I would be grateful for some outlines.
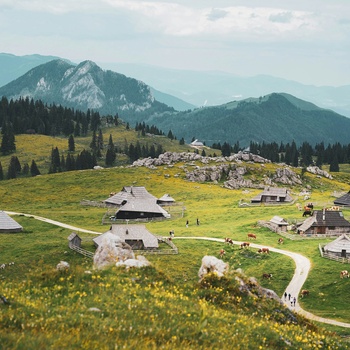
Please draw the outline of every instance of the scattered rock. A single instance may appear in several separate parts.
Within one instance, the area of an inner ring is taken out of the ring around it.
[[[65,261],[59,261],[61,262],[57,264],[56,269],[59,271],[68,271],[70,267],[69,263]]]
[[[213,256],[204,256],[202,259],[202,264],[199,270],[198,275],[200,279],[200,280],[206,275],[209,273],[215,273],[220,277],[221,277],[228,271],[229,265],[222,260],[217,258]]]
[[[128,269],[132,267],[139,268],[147,266],[150,266],[150,262],[143,256],[139,255],[136,259],[128,259],[124,261],[118,261],[116,264],[117,268],[119,266],[125,266],[127,270]]]
[[[327,171],[323,170],[316,166],[310,166],[306,168],[307,171],[313,174],[314,174],[325,177],[329,179],[333,179],[332,175],[330,175]]]

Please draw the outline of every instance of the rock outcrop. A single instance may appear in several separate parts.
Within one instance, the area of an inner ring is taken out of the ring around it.
[[[222,277],[226,272],[228,272],[229,265],[222,260],[217,258],[214,256],[204,256],[202,259],[202,264],[199,270],[198,275],[200,279],[200,280],[205,276],[210,273],[216,273],[218,277]]]
[[[124,242],[118,237],[115,237],[115,239],[104,239],[99,246],[96,251],[94,257],[94,268],[98,269],[102,269],[106,267],[115,265],[119,261],[124,261],[128,259],[134,259],[135,257],[133,252],[131,246]]]

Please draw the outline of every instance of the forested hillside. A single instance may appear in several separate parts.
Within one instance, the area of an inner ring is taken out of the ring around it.
[[[294,140],[298,145],[306,141],[313,145],[317,143],[350,143],[350,119],[329,110],[322,109],[310,103],[294,98],[289,95],[275,93],[264,97],[233,102],[220,106],[201,108],[191,111],[177,113],[176,117],[170,114],[155,116],[146,120],[147,123],[153,123],[164,129],[172,129],[176,135],[182,135],[188,142],[194,137],[209,144],[220,142],[228,142],[232,144],[238,141],[243,147],[249,146],[250,141],[260,143],[265,142],[290,143]]]

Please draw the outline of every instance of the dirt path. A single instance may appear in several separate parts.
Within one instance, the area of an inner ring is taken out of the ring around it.
[[[330,324],[342,327],[350,328],[350,323],[347,323],[320,317],[304,310],[300,306],[298,300],[298,296],[300,293],[302,287],[306,280],[311,267],[311,264],[308,258],[300,254],[268,246],[251,243],[250,246],[257,249],[265,247],[268,247],[270,251],[288,256],[294,260],[296,266],[293,277],[285,291],[288,295],[290,293],[292,297],[296,296],[296,302],[295,307],[290,305],[290,302],[284,300],[284,292],[281,298],[287,307],[296,312],[297,312],[307,318],[318,322]],[[102,234],[99,232],[83,229],[46,218],[34,215],[8,211],[4,211],[9,215],[19,215],[29,217],[61,227],[73,230],[74,231],[95,234]],[[174,239],[188,239],[212,241],[224,243],[224,239],[205,237],[174,237]],[[233,241],[233,244],[239,245],[243,242]]]
[[[298,313],[311,320],[347,328],[350,328],[350,323],[341,322],[331,319],[320,317],[302,309],[298,301],[298,297],[300,293],[302,287],[306,280],[311,267],[310,260],[304,256],[300,254],[268,246],[251,243],[250,246],[257,249],[265,247],[268,247],[270,251],[276,253],[285,255],[293,259],[295,263],[295,270],[292,279],[286,289],[283,293],[281,298],[282,300],[288,308]],[[203,237],[174,237],[174,239],[188,239],[205,240],[219,242],[225,243],[224,239]],[[291,294],[292,298],[296,297],[296,302],[295,307],[291,305],[289,301],[284,299],[284,293]],[[233,241],[234,245],[239,245],[243,242]]]
[[[73,230],[74,231],[87,233],[96,234],[101,234],[101,232],[98,232],[84,229],[80,228],[60,222],[46,218],[30,214],[18,213],[19,212],[4,211],[9,215],[18,215],[36,219],[37,220],[49,223],[54,225],[57,226]]]

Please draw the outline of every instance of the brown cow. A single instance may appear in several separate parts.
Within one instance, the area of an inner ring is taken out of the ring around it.
[[[233,245],[233,240],[230,238],[225,238],[225,243],[229,243],[229,244]]]
[[[264,273],[262,277],[264,278],[262,279],[268,279],[272,278],[273,275],[270,273]]]
[[[251,238],[252,239],[256,239],[256,235],[252,233],[248,233],[247,237],[248,235],[248,239]]]
[[[349,272],[346,270],[344,270],[340,272],[340,278],[345,278],[345,277],[349,278],[350,276],[349,277]]]
[[[242,247],[240,248],[249,248],[250,244],[249,242],[244,242],[243,243],[242,242],[240,246]]]
[[[284,242],[283,238],[279,238],[278,240],[278,244],[283,244]]]
[[[309,296],[310,293],[309,290],[307,290],[303,289],[301,292],[301,297],[308,296]]]
[[[264,253],[269,254],[269,248],[260,248],[258,251],[258,253]]]
[[[221,249],[219,254],[221,258],[223,257],[226,253],[224,249]]]

